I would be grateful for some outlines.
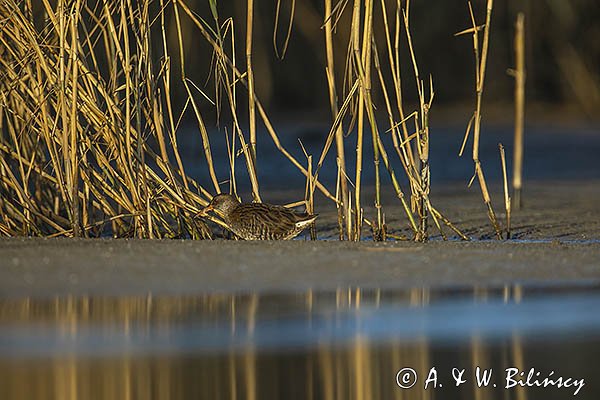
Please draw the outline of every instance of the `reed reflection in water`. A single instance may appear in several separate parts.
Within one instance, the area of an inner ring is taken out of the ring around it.
[[[229,295],[217,294],[182,297],[63,297],[51,299],[16,298],[0,300],[0,399],[265,399],[561,399],[573,397],[574,388],[503,388],[506,368],[516,368],[526,372],[533,367],[543,380],[554,369],[555,375],[586,380],[577,398],[598,398],[600,392],[593,376],[600,352],[600,323],[593,313],[600,304],[599,288],[528,288],[509,286],[495,289],[472,288],[461,290],[432,291],[425,289],[383,291],[352,288],[328,292]],[[402,389],[396,384],[396,373],[407,366],[414,369],[420,379],[411,389]],[[497,387],[477,387],[474,368],[492,369]],[[433,366],[437,372],[437,388],[423,389]],[[452,368],[464,369],[465,383],[456,388]]]

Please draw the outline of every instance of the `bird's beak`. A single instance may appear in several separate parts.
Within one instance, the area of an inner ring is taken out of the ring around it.
[[[208,212],[213,210],[214,209],[212,205],[209,204],[209,205],[202,209],[196,216],[202,217],[207,215]]]

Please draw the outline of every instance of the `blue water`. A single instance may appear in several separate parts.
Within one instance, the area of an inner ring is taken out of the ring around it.
[[[479,287],[397,290],[364,290],[344,287],[332,292],[284,292],[280,293],[200,294],[196,296],[74,297],[0,299],[0,398],[13,400],[64,399],[68,390],[72,398],[106,400],[120,398],[138,399],[329,400],[427,399],[462,400],[558,400],[570,398],[598,400],[600,393],[596,370],[600,351],[600,286],[587,282],[538,286],[516,285],[485,288]],[[547,377],[576,380],[577,385],[539,387],[525,383],[528,375],[541,381]],[[492,372],[493,380],[483,387],[476,382],[477,369]],[[523,384],[507,387],[508,372],[516,371]],[[453,374],[463,370],[465,381],[457,386]],[[424,387],[434,372],[437,387]],[[405,377],[413,387],[399,387]]]
[[[516,288],[484,290],[448,290],[440,292],[423,289],[416,290],[428,301],[411,305],[406,301],[407,291],[386,291],[375,300],[375,291],[358,291],[363,297],[363,302],[342,306],[332,301],[333,293],[317,293],[313,295],[316,300],[310,309],[306,308],[306,295],[298,293],[257,295],[261,306],[254,315],[232,314],[227,308],[218,312],[195,308],[173,320],[159,320],[152,317],[104,320],[96,318],[74,319],[72,326],[68,321],[37,318],[5,320],[0,329],[0,357],[42,357],[69,354],[84,356],[113,356],[125,353],[141,355],[243,352],[250,347],[257,350],[309,349],[321,345],[345,347],[359,337],[374,345],[394,341],[409,343],[425,338],[432,344],[462,343],[475,336],[490,343],[499,342],[515,335],[550,340],[561,340],[588,337],[600,338],[600,288],[582,286],[562,290],[558,287]],[[247,294],[230,299],[243,305],[249,301]],[[159,302],[176,302],[176,298],[154,299]],[[532,294],[523,298],[521,292]]]
[[[526,126],[523,180],[527,181],[600,179],[600,163],[597,156],[600,151],[600,128],[582,126],[574,127],[538,124]],[[465,126],[434,123],[430,135],[430,161],[432,185],[453,182],[468,182],[474,171],[469,148],[471,140],[462,158],[457,157],[464,134]],[[258,174],[261,187],[269,189],[303,188],[306,179],[277,149],[268,133],[264,129],[258,132]],[[322,151],[329,127],[324,124],[304,122],[298,123],[275,123],[281,144],[306,168],[307,161],[298,141],[301,140],[308,153],[313,156],[314,168]],[[482,127],[479,155],[488,183],[500,182],[502,178],[498,146],[500,142],[505,146],[507,157],[507,171],[512,172],[512,126],[486,126]],[[184,161],[189,174],[210,189],[209,179],[199,136],[191,125],[181,136],[185,144],[182,148]],[[215,129],[209,132],[217,176],[222,181],[229,180],[227,148],[223,131]],[[337,169],[335,161],[335,147],[332,146],[319,173],[319,179],[328,187],[335,188]],[[375,184],[370,135],[366,132],[363,159],[363,182],[366,186]],[[392,144],[390,134],[383,134],[382,138],[400,184],[406,187],[408,183]],[[347,139],[345,148],[348,175],[354,178],[355,162],[355,133]],[[250,189],[243,156],[238,156],[236,167],[240,191],[244,192]],[[387,173],[381,163],[382,182],[386,185],[389,181]]]

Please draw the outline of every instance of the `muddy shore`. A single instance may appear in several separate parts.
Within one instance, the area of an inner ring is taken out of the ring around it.
[[[321,206],[318,228],[320,240],[314,242],[303,239],[285,242],[197,241],[185,240],[59,239],[15,238],[0,240],[0,295],[10,297],[91,294],[115,295],[164,294],[188,294],[212,292],[274,291],[314,289],[325,290],[343,287],[385,288],[461,286],[492,286],[510,283],[591,282],[600,281],[600,183],[591,181],[580,183],[541,183],[528,186],[524,208],[513,215],[513,240],[503,241],[490,239],[492,233],[478,192],[473,190],[442,188],[431,195],[436,205],[473,240],[469,242],[458,241],[449,230],[450,241],[446,242],[432,229],[432,240],[425,244],[403,241],[349,243],[336,241],[335,209],[326,203]],[[410,234],[399,208],[389,205],[386,209],[391,230],[399,234]],[[271,193],[273,199],[285,197],[285,193]],[[393,199],[386,198],[385,203],[392,204]],[[498,209],[499,219],[504,214]]]
[[[437,242],[424,245],[412,243],[360,244],[297,241],[262,243],[216,241],[212,242],[115,240],[2,240],[1,249],[3,255],[0,292],[2,296],[45,296],[70,294],[137,295],[148,293],[161,294],[189,294],[213,292],[277,291],[306,289],[327,290],[343,287],[384,288],[458,286],[492,286],[510,283],[548,283],[560,281],[600,281],[600,244],[532,243],[528,244],[492,242],[481,243]]]

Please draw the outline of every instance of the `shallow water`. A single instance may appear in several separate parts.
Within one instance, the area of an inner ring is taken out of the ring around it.
[[[596,180],[600,178],[600,166],[597,156],[600,146],[599,128],[595,126],[566,126],[543,124],[531,124],[526,127],[525,144],[524,181],[571,180]],[[468,153],[459,159],[458,154],[465,132],[465,124],[454,125],[433,118],[430,133],[430,154],[431,178],[433,188],[443,183],[466,184],[473,174],[473,164]],[[258,177],[262,189],[272,189],[297,188],[303,192],[306,178],[279,152],[266,131],[258,129],[258,146],[260,153],[258,164]],[[303,121],[274,121],[281,143],[303,166],[307,162],[298,140],[316,160],[323,150],[325,138],[330,127],[329,122]],[[498,147],[498,143],[505,144],[508,157],[508,172],[512,171],[511,160],[513,137],[513,125],[483,124],[479,152],[488,183],[502,181]],[[183,138],[182,155],[187,173],[199,182],[210,182],[203,153],[200,137],[195,126],[188,126]],[[216,173],[221,180],[229,179],[229,162],[224,132],[213,129],[210,134]],[[319,173],[319,180],[330,188],[335,188],[337,170],[334,152],[330,150]],[[369,143],[363,148],[363,185],[374,185],[374,170],[372,147]],[[382,134],[381,138],[389,153],[392,165],[402,186],[406,188],[407,182],[401,165],[394,152],[390,134]],[[243,193],[251,190],[243,159],[239,157],[236,163],[238,189]],[[355,132],[346,140],[346,161],[350,177],[354,176]],[[382,172],[382,184],[388,184],[387,174]]]
[[[555,286],[515,286],[476,288],[389,290],[365,290],[349,288],[326,292],[215,294],[179,297],[175,296],[18,298],[0,300],[0,399],[222,399],[558,399],[571,398],[596,399],[600,394],[600,386],[595,378],[600,348],[600,287],[587,285]],[[477,385],[477,366],[482,379],[484,370],[493,372],[488,384]],[[528,384],[552,383],[546,387],[528,387],[527,374],[532,374]],[[569,387],[557,387],[559,376]]]

